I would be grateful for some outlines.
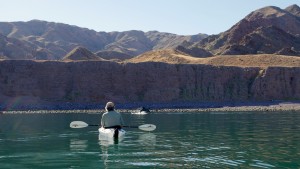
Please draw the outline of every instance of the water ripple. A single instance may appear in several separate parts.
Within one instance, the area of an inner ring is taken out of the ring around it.
[[[124,114],[124,119],[136,124],[152,123],[157,125],[157,129],[153,132],[143,132],[137,129],[128,129],[125,138],[116,142],[104,143],[98,140],[98,133],[97,129],[90,127],[82,129],[69,129],[69,123],[73,120],[84,119],[90,124],[97,124],[100,116],[88,114],[45,114],[41,115],[5,114],[0,119],[1,132],[0,137],[0,168],[101,168],[284,168],[299,168],[300,144],[300,113],[220,113],[173,113],[168,114],[148,114],[142,117],[136,117],[129,114]]]

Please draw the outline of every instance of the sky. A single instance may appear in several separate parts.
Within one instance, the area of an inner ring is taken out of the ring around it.
[[[296,4],[300,7],[300,0],[0,0],[1,7],[0,22],[29,21],[35,19],[53,22],[64,23],[94,30],[98,32],[102,31],[106,32],[136,30],[140,30],[145,32],[150,31],[155,31],[172,33],[180,35],[194,35],[200,33],[204,33],[209,35],[221,33],[227,30],[236,23],[253,11],[266,6],[276,6],[283,9],[291,5]]]

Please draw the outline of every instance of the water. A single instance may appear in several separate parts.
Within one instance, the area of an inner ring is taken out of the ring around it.
[[[256,112],[230,113],[223,112],[193,113],[181,113],[172,112],[166,113],[141,115],[123,114],[124,119],[128,124],[137,125],[148,123],[157,125],[157,129],[152,132],[144,132],[137,129],[128,129],[125,138],[117,143],[98,141],[97,127],[89,127],[81,129],[72,129],[68,126],[71,121],[78,120],[84,121],[90,124],[98,124],[101,114],[62,113],[54,114],[0,114],[0,168],[77,168],[204,168],[300,168],[300,112],[274,112],[270,113]]]

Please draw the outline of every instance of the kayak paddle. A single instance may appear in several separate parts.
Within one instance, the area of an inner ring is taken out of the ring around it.
[[[156,126],[153,124],[142,124],[144,125],[136,126],[124,126],[122,127],[131,128],[137,128],[144,131],[152,131],[156,129]],[[90,126],[98,126],[100,125],[88,124],[86,122],[80,121],[74,121],[70,123],[70,127],[73,128],[82,128]]]

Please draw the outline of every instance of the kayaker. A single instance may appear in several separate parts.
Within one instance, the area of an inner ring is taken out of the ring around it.
[[[141,113],[143,111],[149,113],[151,111],[149,109],[145,107],[141,107],[140,110]]]
[[[115,104],[112,102],[107,102],[106,106],[105,107],[106,112],[102,115],[101,122],[101,126],[105,128],[115,128],[116,130],[117,131],[122,128],[122,127],[124,124],[123,119],[120,113],[116,111],[115,110]],[[117,138],[118,135],[118,132],[115,132]]]

